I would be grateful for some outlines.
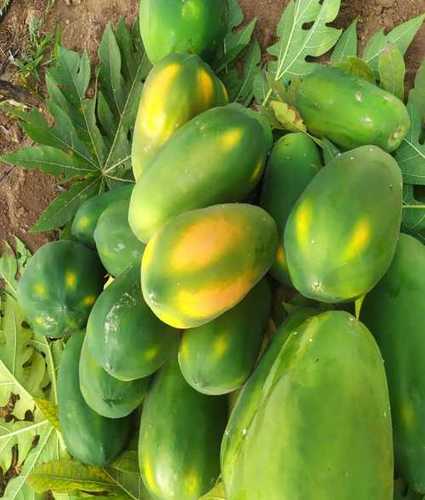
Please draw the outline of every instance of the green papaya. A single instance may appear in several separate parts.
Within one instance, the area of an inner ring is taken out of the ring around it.
[[[146,242],[171,218],[189,210],[207,207],[214,204],[240,201],[245,198],[261,179],[267,152],[271,146],[272,138],[269,125],[264,125],[258,114],[239,105],[233,104],[208,110],[181,127],[161,149],[145,173],[138,181],[131,197],[129,216],[129,223],[136,236],[142,241]]]
[[[273,365],[276,360],[281,349],[291,333],[303,323],[308,318],[314,315],[316,311],[310,308],[299,308],[285,321],[272,338],[270,343],[256,368],[240,392],[232,409],[221,444],[221,470],[223,478],[226,484],[230,485],[234,479],[234,468],[242,448],[247,430],[257,411],[261,402],[264,385]]]
[[[140,263],[145,246],[134,235],[128,223],[128,215],[129,201],[122,200],[114,203],[104,210],[99,219],[94,234],[97,252],[104,267],[112,276],[117,276],[123,272],[128,268]]]
[[[139,266],[135,266],[117,277],[100,295],[90,315],[87,326],[88,348],[95,361],[112,376],[123,381],[135,380],[150,375],[160,368],[177,344],[179,339],[176,331],[167,325],[163,324],[151,311],[143,299],[141,291]]]
[[[292,208],[299,197],[321,167],[321,159],[317,146],[309,136],[303,133],[290,133],[279,139],[273,147],[264,178],[260,205],[271,214],[277,224],[280,236],[282,235]],[[275,261],[270,271],[271,275],[281,283],[290,285],[289,273],[283,245],[283,239],[281,236]]]
[[[227,92],[222,82],[215,76],[210,67],[194,54],[171,54],[154,66],[144,84],[137,115],[132,145],[132,165],[134,176],[137,180],[142,174],[155,157],[161,146],[173,135],[176,130],[198,114],[212,107],[224,105],[228,102]]]
[[[227,414],[226,398],[218,397],[209,397],[196,391],[188,385],[182,376],[176,358],[162,368],[155,380],[145,402],[140,424],[139,447],[139,465],[143,480],[150,494],[160,500],[195,500],[212,488],[219,474],[219,449]]]
[[[425,301],[425,246],[413,237],[402,234],[400,238],[395,256],[390,268],[378,285],[366,297],[361,308],[361,318],[375,336],[384,358],[390,393],[394,434],[395,457],[397,469],[413,489],[425,493],[425,470],[423,466],[425,462],[425,374],[422,369],[425,362]]]
[[[347,149],[352,149],[360,146],[373,144],[389,152],[395,151],[400,145],[410,127],[410,119],[406,108],[402,101],[392,94],[369,82],[357,76],[349,74],[338,68],[319,64],[316,70],[302,78],[301,82],[297,87],[295,95],[295,106],[300,113],[309,131],[318,137],[326,137],[342,148]]]
[[[263,385],[260,403],[254,417],[245,430],[245,435],[230,482],[224,482],[228,500],[247,500],[263,498],[269,500],[309,500],[391,500],[393,493],[393,456],[391,422],[388,391],[383,363],[378,347],[368,329],[347,312],[331,311],[310,318],[292,333],[281,349]]]
[[[399,236],[402,207],[402,182],[400,170],[394,158],[375,146],[364,146],[342,154],[323,167],[300,196],[289,217],[284,236],[284,246],[291,279],[295,287],[306,297],[323,302],[333,303],[354,300],[372,289],[386,272],[393,258]]]
[[[424,498],[423,494],[418,493],[413,490],[406,484],[404,480],[400,479],[396,479],[394,483],[394,500],[423,500]]]
[[[87,335],[82,346],[79,368],[80,389],[84,399],[88,406],[98,414],[108,418],[121,418],[126,416],[133,412],[142,402],[147,391],[149,379],[145,378],[127,382],[120,381],[107,373],[96,361],[91,354],[88,348]]]
[[[275,223],[269,214],[259,207],[246,204],[225,204],[187,212],[174,218],[148,242],[142,261],[142,291],[147,304],[162,321],[176,328],[192,328],[200,326],[216,318],[239,303],[266,273],[273,262],[277,243],[277,231]]]
[[[34,254],[26,268],[18,287],[18,301],[34,331],[41,335],[57,338],[69,335],[85,326],[91,309],[103,287],[104,272],[95,252],[80,243],[69,240],[62,240],[49,243],[43,246]]]
[[[226,0],[143,0],[140,4],[139,18],[140,24],[140,32],[147,55],[152,64],[155,64],[173,52],[198,54],[205,60],[209,61],[213,59],[218,50],[222,47],[228,26],[228,4]]]
[[[124,448],[127,442],[130,430],[130,422],[129,418],[121,419],[109,419],[99,415],[87,405],[81,393],[79,375],[79,365],[84,336],[80,331],[71,337],[64,350],[59,367],[58,382],[57,386],[60,429],[68,452],[77,460],[86,464],[104,466],[112,462]]]
[[[271,291],[267,282],[264,278],[239,304],[214,320],[202,326],[185,331],[181,340],[178,357],[182,373],[187,382],[195,389],[202,393],[212,395],[220,395],[232,392],[241,387],[248,377],[252,370],[258,357],[262,342],[262,338],[269,316],[271,308]]]
[[[74,238],[90,247],[95,248],[94,232],[99,218],[105,209],[112,203],[123,200],[129,200],[134,186],[132,182],[131,184],[115,188],[102,194],[90,198],[82,204],[76,213],[71,226],[71,233]]]

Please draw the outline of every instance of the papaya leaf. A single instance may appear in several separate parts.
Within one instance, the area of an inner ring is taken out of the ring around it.
[[[200,500],[225,500],[225,493],[223,483],[219,482],[212,490],[200,498]]]
[[[11,295],[12,297],[16,298],[17,288],[18,258],[17,260],[15,253],[8,243],[4,241],[1,248],[0,265],[0,278],[4,283],[4,291]]]
[[[344,61],[348,57],[356,57],[358,53],[357,23],[357,18],[352,23],[342,34],[334,48],[332,52],[330,60],[332,64],[338,63]]]
[[[417,72],[414,87],[409,93],[407,108],[410,116],[411,124],[411,128],[396,153],[396,158],[403,174],[404,184],[425,185],[425,145],[422,140],[424,128],[425,112],[425,62],[423,62]]]
[[[394,500],[423,500],[424,496],[421,494],[414,491],[409,487],[405,481],[401,479],[394,480]]]
[[[357,57],[353,56],[349,56],[342,61],[334,65],[339,68],[348,74],[353,75],[368,81],[375,84],[375,77],[373,71],[365,61]]]
[[[379,56],[385,48],[388,43],[396,45],[403,56],[422,25],[425,18],[425,14],[422,14],[396,27],[387,34],[385,34],[383,29],[380,30],[373,35],[368,42],[363,52],[362,58],[369,64],[376,73],[378,72]]]
[[[302,118],[296,109],[284,102],[280,101],[271,101],[270,106],[273,111],[276,118],[281,125],[283,129],[288,131],[295,132],[306,132],[307,130]]]
[[[260,70],[254,75],[253,86],[254,97],[257,104],[261,106],[267,100],[267,96],[270,89],[265,71],[264,70]]]
[[[58,406],[51,401],[47,399],[35,399],[36,406],[38,407],[42,414],[50,423],[56,430],[60,429],[59,425],[58,410]]]
[[[254,30],[257,22],[257,18],[254,18],[244,27],[237,31],[230,31],[226,36],[224,42],[224,55],[219,59],[215,65],[216,71],[219,74],[231,63],[236,60],[243,50],[248,46],[251,41]]]
[[[309,74],[314,68],[316,63],[307,61],[307,57],[318,57],[324,54],[334,46],[340,36],[342,30],[327,26],[337,17],[340,7],[340,0],[295,0],[291,0],[285,9],[278,24],[277,30],[278,42],[267,49],[274,59],[268,64],[267,68],[275,80],[287,82],[294,78]],[[265,102],[271,97],[273,91],[269,88]],[[305,24],[313,23],[310,28],[305,28]]]
[[[379,78],[381,87],[394,95],[404,101],[404,82],[406,70],[404,59],[400,49],[394,44],[388,44],[379,55],[378,64]]]
[[[113,464],[112,467],[116,470],[120,472],[135,473],[139,473],[138,454],[136,450],[127,450],[118,457]]]
[[[31,232],[39,232],[51,230],[64,225],[71,220],[82,203],[94,195],[99,194],[104,191],[104,184],[102,178],[96,176],[74,183],[69,190],[59,195],[43,213],[39,218],[35,225],[31,228]]]
[[[403,192],[403,208],[402,227],[402,231],[411,234],[425,243],[425,194],[418,200],[415,195],[414,185],[404,185]]]

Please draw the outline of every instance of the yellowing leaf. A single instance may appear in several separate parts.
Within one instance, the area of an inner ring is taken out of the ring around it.
[[[294,132],[306,132],[307,130],[305,125],[300,115],[296,109],[288,104],[284,102],[280,101],[271,101],[270,105],[278,122],[281,124],[283,129]]]

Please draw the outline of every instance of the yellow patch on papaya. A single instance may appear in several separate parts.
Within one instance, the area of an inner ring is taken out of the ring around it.
[[[242,235],[239,227],[222,217],[211,217],[211,216],[196,222],[189,226],[181,236],[179,241],[173,251],[171,257],[171,268],[175,271],[193,271],[203,269],[216,262],[240,242]]]
[[[40,282],[34,284],[33,289],[34,292],[37,296],[42,297],[46,296],[47,290],[44,284]]]
[[[181,290],[177,296],[177,304],[180,311],[189,318],[200,319],[208,318],[228,309],[239,303],[252,287],[252,280],[250,275],[244,275],[229,281],[212,284],[201,289],[191,291],[185,290]]]
[[[183,321],[173,313],[169,311],[158,308],[150,304],[150,306],[158,318],[164,323],[177,329],[182,329],[187,328],[187,326],[184,321]]]
[[[167,66],[155,75],[155,82],[150,83],[143,98],[143,119],[140,123],[145,133],[150,137],[154,137],[163,132],[164,127],[168,114],[164,108],[164,96],[170,92],[173,82],[182,70],[182,65],[175,63]]]
[[[156,243],[156,238],[155,236],[150,239],[150,240],[145,248],[145,250],[142,257],[142,270],[144,271],[150,268],[154,256]]]
[[[38,325],[44,325],[44,321],[45,322],[43,317],[41,316],[34,318],[34,322]]]
[[[276,256],[276,261],[281,265],[285,264],[286,260],[286,258],[283,246],[284,245],[280,244],[277,249]]]
[[[146,484],[151,491],[158,494],[158,490],[156,482],[155,477],[151,463],[148,459],[145,458],[143,462],[143,473]]]
[[[223,150],[228,151],[236,147],[240,143],[243,136],[243,131],[239,128],[234,128],[224,132],[220,139],[221,147],[222,145]]]
[[[67,288],[75,288],[75,287],[77,283],[77,275],[72,271],[67,271],[65,274],[65,283]]]
[[[343,254],[343,260],[350,260],[364,250],[368,244],[370,240],[371,228],[368,219],[364,218],[357,222]]]
[[[198,492],[200,484],[199,477],[196,471],[194,470],[188,472],[185,476],[184,485],[185,483],[185,490],[188,495],[188,496],[192,496]]]
[[[295,216],[296,237],[300,246],[305,248],[308,244],[310,231],[312,220],[312,209],[310,204],[306,199],[297,209]]]
[[[182,17],[185,19],[191,19],[191,18],[195,19],[199,18],[202,12],[201,11],[201,2],[186,1],[184,3],[183,1],[182,12]]]
[[[260,177],[263,169],[264,163],[263,158],[261,158],[256,165],[256,166],[249,180],[250,184],[256,184]]]
[[[201,68],[198,72],[197,77],[199,90],[202,97],[202,102],[208,106],[212,102],[214,95],[214,84],[213,80],[211,76],[205,69]]]
[[[223,334],[223,335],[218,336],[215,340],[213,344],[213,351],[216,356],[220,358],[228,351],[229,347],[229,340],[227,335]]]
[[[146,361],[151,361],[156,358],[159,352],[158,348],[156,347],[152,347],[145,352],[144,357]]]
[[[90,218],[86,216],[84,216],[80,218],[78,222],[78,225],[80,229],[84,229],[88,227],[90,224]]]
[[[225,86],[221,80],[219,80],[222,88],[223,92],[226,102],[228,102],[229,98],[228,92]]]
[[[95,303],[96,299],[96,296],[92,295],[89,295],[85,297],[84,296],[83,303],[86,306],[91,306]]]

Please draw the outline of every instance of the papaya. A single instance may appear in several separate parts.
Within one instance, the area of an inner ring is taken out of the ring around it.
[[[223,437],[221,445],[221,470],[223,479],[227,485],[230,485],[234,479],[234,467],[237,462],[248,427],[253,419],[260,404],[265,382],[282,347],[292,332],[296,330],[306,319],[314,315],[317,312],[312,308],[300,308],[290,315],[287,319],[280,327],[272,338],[264,354],[261,358],[259,363],[250,377],[237,396],[236,401],[232,402],[232,410]]]
[[[401,479],[397,479],[394,483],[394,500],[423,500],[424,498],[423,494],[418,493],[413,490],[407,485],[405,481]]]
[[[181,374],[177,359],[171,359],[161,370],[155,379],[152,387],[147,396],[141,418],[139,440],[139,465],[143,481],[150,494],[159,500],[195,500],[212,488],[219,474],[219,449],[227,414],[226,398],[220,397],[210,397],[199,393],[189,386]]]
[[[161,149],[145,173],[138,181],[132,194],[129,213],[129,223],[134,233],[141,241],[146,242],[171,218],[184,212],[220,203],[234,202],[243,200],[257,184],[261,178],[267,153],[272,144],[271,127],[264,123],[257,113],[235,104],[209,109],[181,127]]]
[[[231,500],[248,500],[262,498],[269,500],[309,500],[391,500],[393,493],[393,453],[390,409],[388,391],[383,362],[374,338],[365,326],[348,313],[341,311],[331,311],[307,319],[297,330],[292,332],[280,351],[263,385],[260,403],[254,417],[245,429],[245,435],[230,484],[225,478],[226,499]]]
[[[129,269],[115,279],[100,295],[90,315],[87,326],[88,348],[95,361],[112,376],[123,381],[135,380],[150,375],[160,368],[177,344],[179,339],[175,330],[167,325],[163,324],[151,311],[143,299],[141,291],[139,265]]]
[[[83,343],[79,366],[79,371],[80,389],[83,397],[88,406],[98,414],[108,418],[121,418],[126,416],[133,412],[142,402],[147,391],[149,382],[149,378],[144,378],[128,382],[124,382],[117,379],[108,374],[95,360],[88,349],[87,336],[86,336]]]
[[[271,309],[271,291],[267,282],[264,278],[259,284],[255,286],[243,300],[233,308],[214,320],[202,326],[185,331],[181,340],[178,357],[180,368],[185,379],[192,387],[202,393],[212,395],[220,395],[232,392],[241,387],[248,377],[254,366],[260,351],[263,335]]]
[[[401,234],[394,259],[387,273],[377,286],[366,296],[361,309],[361,318],[375,336],[384,358],[390,393],[393,423],[396,466],[402,476],[414,490],[425,493],[425,471],[423,465],[425,460],[425,374],[422,367],[425,362],[425,246],[410,235]]]
[[[84,202],[77,211],[73,220],[71,228],[71,235],[77,240],[92,248],[96,247],[94,237],[94,233],[99,217],[108,206],[116,201],[129,200],[134,186],[132,182],[131,184],[115,188],[104,193],[93,197]]]
[[[142,261],[142,289],[145,300],[154,313],[164,322],[176,328],[193,328],[208,323],[239,303],[267,272],[273,261],[277,244],[277,231],[275,223],[269,214],[259,207],[246,204],[224,204],[187,212],[176,217],[163,227],[148,243]]]
[[[325,137],[344,149],[353,149],[360,146],[373,144],[380,147],[388,152],[396,151],[410,128],[410,119],[406,108],[402,101],[390,93],[359,77],[345,72],[341,69],[330,66],[320,65],[317,69],[302,79],[295,92],[295,106],[300,113],[309,131],[318,137]]]
[[[138,109],[132,145],[132,165],[134,176],[137,180],[142,174],[155,157],[161,146],[173,135],[176,130],[195,116],[208,109],[217,106],[225,105],[228,101],[227,92],[223,84],[214,74],[208,65],[201,60],[196,54],[171,54],[153,67],[144,84]]]
[[[117,276],[133,265],[140,264],[142,255],[144,250],[144,245],[134,235],[128,223],[128,215],[129,201],[123,200],[114,203],[104,210],[98,220],[94,234],[97,252],[103,265],[110,275]]]
[[[394,255],[399,236],[402,210],[402,182],[400,170],[394,158],[376,146],[363,146],[338,156],[319,171],[297,201],[289,217],[284,234],[284,245],[291,281],[301,294],[308,298],[329,303],[335,303],[353,300],[370,291],[385,274]]]
[[[263,183],[260,205],[272,215],[276,222],[279,232],[280,238],[275,261],[270,271],[270,275],[283,284],[290,285],[289,274],[283,246],[283,240],[282,235],[292,208],[299,197],[321,167],[321,159],[317,146],[310,137],[302,133],[290,133],[279,139],[273,147],[266,170]]]
[[[34,331],[41,335],[57,338],[69,335],[85,326],[91,309],[102,289],[104,272],[96,253],[80,243],[69,240],[62,240],[49,243],[43,246],[34,254],[26,268],[18,287],[18,301]]]
[[[127,443],[130,430],[130,422],[129,418],[119,419],[109,419],[99,415],[87,405],[81,393],[79,375],[79,366],[81,351],[84,339],[82,332],[78,332],[69,339],[64,350],[59,367],[57,390],[58,394],[58,413],[61,432],[68,452],[77,460],[86,464],[101,466],[109,465],[123,449]]]
[[[140,4],[139,15],[140,31],[146,53],[151,63],[156,64],[172,52],[199,54],[204,60],[211,61],[219,49],[222,47],[228,26],[228,4],[226,0],[143,0]]]

